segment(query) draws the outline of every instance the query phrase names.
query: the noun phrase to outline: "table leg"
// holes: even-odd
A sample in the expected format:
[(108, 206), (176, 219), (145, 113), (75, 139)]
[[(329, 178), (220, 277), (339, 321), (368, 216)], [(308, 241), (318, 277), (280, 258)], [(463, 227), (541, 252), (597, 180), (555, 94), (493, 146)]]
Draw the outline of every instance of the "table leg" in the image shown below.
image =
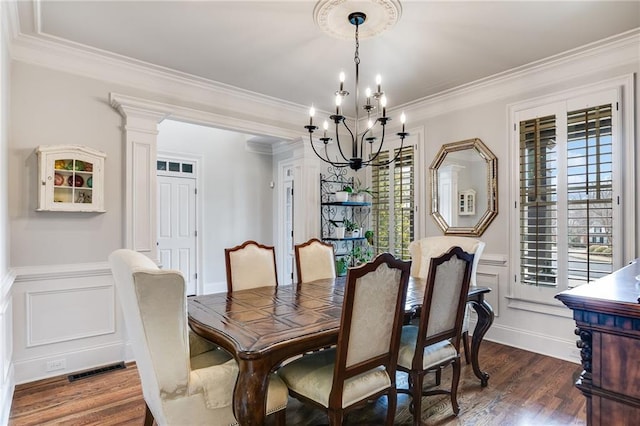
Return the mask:
[(488, 386), (489, 373), (481, 371), (478, 359), (480, 345), (484, 336), (494, 321), (494, 313), (491, 306), (484, 298), (484, 294), (481, 293), (469, 301), (477, 314), (477, 322), (473, 332), (471, 351), (471, 358), (473, 370), (475, 374), (481, 381), (481, 386), (484, 387)]
[(254, 425), (263, 425), (265, 418), (266, 398), (268, 387), (270, 368), (266, 366), (264, 360), (257, 359), (249, 360), (238, 359), (239, 371), (238, 377), (234, 391), (234, 414), (238, 422), (241, 426)]

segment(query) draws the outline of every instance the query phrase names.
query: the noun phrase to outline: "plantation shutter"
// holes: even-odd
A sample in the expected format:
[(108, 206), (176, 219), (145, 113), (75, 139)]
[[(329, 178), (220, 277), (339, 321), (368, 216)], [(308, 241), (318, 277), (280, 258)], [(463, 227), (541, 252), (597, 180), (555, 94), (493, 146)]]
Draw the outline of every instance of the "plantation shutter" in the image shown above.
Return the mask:
[(567, 209), (568, 251), (569, 255), (568, 274), (569, 288), (588, 282), (601, 277), (613, 271), (613, 183), (612, 170), (613, 166), (612, 145), (612, 105), (602, 105), (567, 113), (568, 132), (567, 137)]

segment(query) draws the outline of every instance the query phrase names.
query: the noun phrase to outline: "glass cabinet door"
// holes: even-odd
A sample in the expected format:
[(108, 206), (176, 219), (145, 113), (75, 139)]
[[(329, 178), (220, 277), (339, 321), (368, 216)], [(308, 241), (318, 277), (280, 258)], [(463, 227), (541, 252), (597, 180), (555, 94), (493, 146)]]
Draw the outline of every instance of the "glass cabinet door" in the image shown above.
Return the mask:
[(40, 180), (39, 211), (85, 211), (104, 212), (103, 193), (103, 168), (105, 154), (86, 147), (74, 146), (40, 146), (37, 151), (39, 162)]

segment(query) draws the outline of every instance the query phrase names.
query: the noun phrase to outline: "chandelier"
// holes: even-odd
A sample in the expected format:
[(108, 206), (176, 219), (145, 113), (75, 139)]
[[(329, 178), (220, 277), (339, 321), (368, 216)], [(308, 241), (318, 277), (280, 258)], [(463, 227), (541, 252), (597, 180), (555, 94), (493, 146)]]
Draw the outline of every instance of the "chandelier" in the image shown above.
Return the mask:
[[(338, 154), (335, 160), (329, 159), (328, 146), (332, 138), (328, 137), (329, 123), (325, 120), (323, 124), (323, 136), (318, 139), (324, 143), (324, 154), (318, 151), (313, 142), (313, 133), (319, 128), (313, 124), (315, 109), (311, 106), (309, 124), (305, 126), (309, 133), (310, 143), (316, 156), (325, 162), (337, 167), (349, 167), (354, 170), (358, 170), (366, 166), (385, 166), (395, 161), (401, 154), (405, 137), (409, 135), (405, 130), (405, 114), (401, 114), (402, 131), (396, 134), (401, 140), (400, 148), (394, 157), (385, 161), (379, 161), (378, 156), (382, 152), (385, 136), (385, 128), (391, 118), (386, 115), (386, 97), (381, 88), (381, 76), (376, 77), (376, 92), (372, 93), (368, 87), (365, 93), (366, 101), (360, 108), (359, 67), (360, 63), (359, 50), (359, 27), (366, 21), (366, 14), (362, 12), (353, 12), (348, 15), (348, 21), (355, 26), (355, 53), (354, 57), (355, 69), (355, 120), (351, 128), (347, 123), (346, 118), (342, 113), (342, 105), (344, 100), (350, 93), (344, 89), (345, 73), (340, 73), (340, 81), (339, 90), (335, 92), (335, 113), (328, 118), (335, 124), (335, 137)], [(351, 146), (347, 149), (341, 144), (350, 142), (341, 141), (339, 133), (342, 124), (349, 135)], [(360, 112), (361, 107), (366, 113), (367, 123), (366, 129), (359, 131)], [(379, 132), (380, 138), (374, 136), (374, 132)]]

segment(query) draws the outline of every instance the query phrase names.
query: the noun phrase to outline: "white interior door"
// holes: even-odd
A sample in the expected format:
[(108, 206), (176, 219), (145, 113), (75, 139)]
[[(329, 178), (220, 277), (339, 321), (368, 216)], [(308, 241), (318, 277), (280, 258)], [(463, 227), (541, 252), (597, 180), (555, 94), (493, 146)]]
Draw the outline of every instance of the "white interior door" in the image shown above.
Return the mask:
[(196, 222), (196, 180), (191, 178), (158, 175), (158, 253), (163, 269), (176, 269), (181, 271), (185, 278), (187, 286), (187, 295), (196, 294), (197, 283)]
[(283, 182), (284, 186), (285, 196), (285, 251), (286, 255), (284, 276), (286, 280), (285, 283), (288, 284), (293, 283), (294, 279), (294, 267), (295, 259), (293, 233), (294, 227), (293, 219), (294, 207), (293, 187), (294, 183), (293, 180), (288, 180)]

